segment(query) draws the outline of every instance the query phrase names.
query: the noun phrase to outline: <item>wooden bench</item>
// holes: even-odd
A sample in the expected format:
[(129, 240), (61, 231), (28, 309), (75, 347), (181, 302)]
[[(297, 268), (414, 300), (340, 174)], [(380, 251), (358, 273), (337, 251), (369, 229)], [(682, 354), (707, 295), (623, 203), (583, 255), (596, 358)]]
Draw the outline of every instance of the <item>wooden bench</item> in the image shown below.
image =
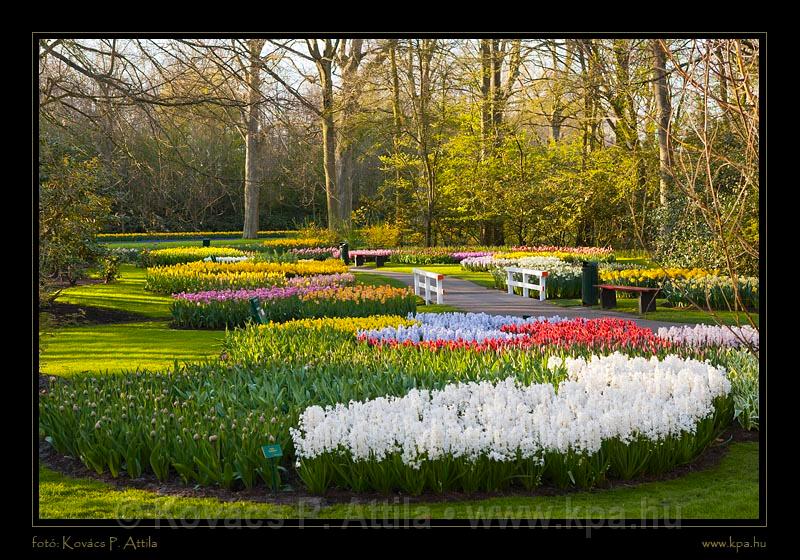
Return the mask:
[(616, 292), (619, 291), (638, 294), (638, 305), (639, 315), (656, 310), (656, 295), (662, 289), (658, 288), (651, 288), (631, 286), (605, 285), (594, 285), (601, 290), (600, 296), (601, 308), (606, 309), (616, 308)]
[(379, 256), (371, 255), (373, 256), (362, 255), (356, 254), (354, 257), (356, 266), (363, 266), (366, 262), (370, 262), (374, 261), (376, 264), (376, 268), (383, 267), (389, 256)]

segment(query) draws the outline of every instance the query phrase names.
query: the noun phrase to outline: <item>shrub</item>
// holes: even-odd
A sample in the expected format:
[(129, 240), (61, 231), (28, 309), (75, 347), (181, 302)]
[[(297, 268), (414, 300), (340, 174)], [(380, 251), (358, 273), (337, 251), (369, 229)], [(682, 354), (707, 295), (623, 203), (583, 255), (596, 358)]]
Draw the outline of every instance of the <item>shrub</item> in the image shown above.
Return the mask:
[(112, 254), (108, 254), (102, 258), (100, 268), (100, 274), (106, 284), (107, 284), (117, 279), (119, 275), (119, 269), (121, 264), (121, 260), (119, 256)]
[(98, 177), (98, 162), (96, 158), (84, 161), (79, 161), (68, 156), (51, 156), (43, 149), (40, 172), (39, 195), (39, 259), (40, 283), (55, 278), (65, 279), (72, 285), (85, 276), (89, 267), (97, 263), (103, 252), (95, 237), (110, 212), (110, 199), (103, 195)]
[(400, 229), (394, 225), (388, 224), (380, 224), (367, 227), (362, 230), (363, 240), (367, 247), (387, 248), (393, 248), (398, 246), (400, 235)]

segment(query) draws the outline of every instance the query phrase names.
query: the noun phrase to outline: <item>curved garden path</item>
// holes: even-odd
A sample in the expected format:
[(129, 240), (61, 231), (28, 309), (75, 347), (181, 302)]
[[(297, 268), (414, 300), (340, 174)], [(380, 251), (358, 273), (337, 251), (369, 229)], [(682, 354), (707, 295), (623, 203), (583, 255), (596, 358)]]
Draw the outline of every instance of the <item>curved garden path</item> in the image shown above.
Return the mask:
[[(527, 315), (551, 317), (557, 316), (569, 318), (581, 317), (586, 318), (616, 317), (632, 320), (641, 326), (656, 330), (660, 327), (683, 326), (687, 323), (676, 323), (643, 319), (628, 313), (588, 309), (581, 307), (562, 307), (532, 298), (526, 298), (516, 295), (510, 295), (500, 290), (490, 289), (462, 279), (445, 276), (444, 285), (446, 293), (444, 298), (445, 304), (454, 306), (465, 312), (482, 312), (495, 315)], [(413, 286), (413, 276), (409, 273), (397, 272), (373, 268), (362, 268), (352, 267), (351, 271), (369, 272), (397, 279), (409, 286)], [(418, 311), (424, 311), (424, 306), (420, 306)]]

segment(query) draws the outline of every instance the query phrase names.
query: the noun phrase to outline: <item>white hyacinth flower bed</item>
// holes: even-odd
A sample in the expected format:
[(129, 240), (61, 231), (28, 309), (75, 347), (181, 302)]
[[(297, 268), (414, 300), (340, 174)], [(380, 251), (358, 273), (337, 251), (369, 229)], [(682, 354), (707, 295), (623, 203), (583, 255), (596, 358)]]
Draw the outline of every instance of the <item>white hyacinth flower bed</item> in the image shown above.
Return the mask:
[[(325, 466), (332, 472), (342, 457), (350, 466), (359, 465), (389, 474), (388, 465), (395, 465), (396, 474), (370, 475), (402, 478), (402, 469), (423, 470), (426, 465), (457, 461), (463, 469), (487, 460), (491, 463), (525, 464), (527, 469), (542, 465), (554, 454), (562, 456), (566, 466), (573, 460), (588, 464), (600, 457), (604, 442), (657, 446), (670, 438), (679, 440), (688, 436), (686, 445), (694, 445), (692, 437), (701, 422), (715, 416), (715, 400), (731, 392), (725, 370), (694, 360), (668, 355), (664, 360), (628, 357), (618, 353), (589, 359), (552, 359), (548, 367), (565, 369), (567, 377), (556, 386), (545, 384), (522, 386), (510, 378), (497, 383), (483, 382), (449, 384), (441, 390), (412, 390), (404, 396), (379, 398), (363, 402), (340, 403), (333, 407), (310, 406), (301, 415), (298, 429), (291, 430), (301, 476), (305, 474), (310, 488), (319, 486), (313, 480)], [(598, 464), (603, 471), (614, 459), (606, 456)], [(388, 488), (404, 485), (399, 481), (384, 481)], [(701, 442), (696, 442), (702, 449), (707, 442), (705, 433)], [(371, 477), (362, 470), (360, 476)]]

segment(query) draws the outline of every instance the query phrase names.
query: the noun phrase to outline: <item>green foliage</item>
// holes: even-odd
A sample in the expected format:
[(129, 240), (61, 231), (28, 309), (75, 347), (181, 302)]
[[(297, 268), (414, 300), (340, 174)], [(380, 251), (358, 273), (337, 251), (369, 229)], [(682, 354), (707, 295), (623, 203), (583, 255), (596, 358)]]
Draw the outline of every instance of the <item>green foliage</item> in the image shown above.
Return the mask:
[[(484, 242), (497, 243), (497, 239), (489, 240), (481, 236), (488, 225), (499, 224), (504, 233), (504, 242), (511, 244), (604, 245), (635, 246), (643, 217), (652, 207), (653, 194), (657, 185), (652, 172), (640, 179), (642, 157), (657, 159), (654, 153), (636, 154), (616, 146), (588, 152), (578, 138), (542, 144), (533, 136), (522, 131), (505, 133), (500, 144), (487, 155), (481, 139), (479, 115), (475, 112), (462, 115), (459, 130), (444, 145), (438, 176), (442, 184), (442, 226)], [(631, 208), (637, 209), (637, 216), (631, 216)]]
[(299, 229), (295, 237), (299, 239), (311, 239), (318, 240), (320, 246), (336, 246), (341, 240), (337, 232), (333, 232), (328, 229), (309, 222)]
[(676, 200), (669, 209), (660, 208), (655, 212), (654, 227), (659, 227), (655, 245), (654, 259), (664, 266), (685, 267), (694, 267), (712, 269), (720, 268), (725, 266), (724, 259), (714, 235), (703, 220), (694, 213), (688, 211)]
[(100, 275), (106, 285), (118, 278), (120, 273), (120, 267), (122, 263), (121, 257), (114, 254), (107, 253), (102, 258), (100, 262)]
[[(293, 263), (299, 260), (299, 256), (289, 251), (287, 251), (276, 248), (269, 248), (265, 250), (262, 246), (261, 251), (255, 254), (252, 260), (254, 262), (265, 262), (288, 263)], [(332, 258), (332, 255), (327, 255), (317, 260), (323, 260)]]
[(384, 223), (365, 227), (362, 231), (363, 239), (366, 246), (372, 248), (393, 248), (398, 246), (401, 230), (396, 226)]
[(40, 284), (52, 278), (63, 278), (73, 285), (86, 274), (88, 267), (95, 263), (102, 252), (95, 238), (110, 210), (110, 200), (102, 194), (98, 178), (98, 159), (79, 161), (68, 155), (51, 154), (43, 148), (39, 188), (39, 272)]
[(734, 409), (734, 415), (740, 425), (747, 430), (759, 430), (759, 365), (757, 356), (749, 352), (731, 350), (725, 361), (731, 383)]
[[(731, 278), (724, 276), (706, 276), (701, 278), (695, 278), (684, 280), (676, 278), (667, 280), (663, 283), (663, 289), (661, 293), (669, 303), (675, 306), (698, 306), (703, 309), (724, 310), (753, 311), (758, 312), (760, 300), (759, 277), (738, 277), (735, 282)], [(738, 294), (742, 304), (741, 306), (735, 298), (734, 287)]]

